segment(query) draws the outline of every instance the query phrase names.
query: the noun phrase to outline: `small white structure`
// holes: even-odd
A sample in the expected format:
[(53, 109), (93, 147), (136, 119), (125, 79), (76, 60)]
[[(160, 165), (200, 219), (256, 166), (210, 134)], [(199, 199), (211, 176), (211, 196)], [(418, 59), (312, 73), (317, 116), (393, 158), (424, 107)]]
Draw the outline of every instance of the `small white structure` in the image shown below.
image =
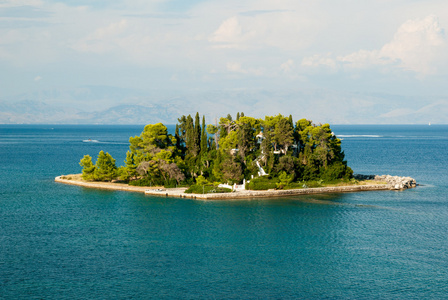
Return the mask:
[(233, 149), (231, 149), (230, 152), (231, 155), (236, 155), (239, 150), (240, 149), (235, 148)]
[(261, 144), (262, 142), (265, 138), (263, 132), (260, 131), (257, 135), (256, 137), (257, 139), (257, 143)]
[(257, 159), (256, 164), (257, 165), (259, 172), (258, 170), (258, 175), (260, 176), (264, 176), (268, 175), (260, 165), (258, 160)]
[[(237, 185), (235, 182), (233, 185), (225, 184), (219, 184), (218, 187), (227, 188), (233, 190), (231, 191), (236, 191), (245, 190), (246, 181), (244, 178), (242, 185)], [(249, 182), (251, 181), (247, 181), (247, 183)]]

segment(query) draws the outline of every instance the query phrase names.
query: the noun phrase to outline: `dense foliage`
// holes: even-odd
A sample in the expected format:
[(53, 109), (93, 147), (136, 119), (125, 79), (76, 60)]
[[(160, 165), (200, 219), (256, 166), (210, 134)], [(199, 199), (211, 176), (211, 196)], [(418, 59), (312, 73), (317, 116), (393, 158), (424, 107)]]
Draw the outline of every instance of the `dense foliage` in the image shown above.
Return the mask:
[(238, 113), (235, 120), (229, 115), (212, 124), (205, 125), (205, 119), (197, 113), (194, 118), (190, 115), (179, 117), (174, 135), (168, 133), (167, 127), (160, 123), (145, 126), (141, 135), (129, 138), (130, 145), (124, 165), (117, 169), (114, 160), (108, 153), (100, 152), (95, 166), (87, 154), (79, 163), (83, 168), (83, 178), (87, 180), (111, 180), (117, 178), (135, 185), (158, 185), (173, 186), (186, 184), (191, 185), (204, 180), (208, 183), (241, 183), (243, 179), (252, 180), (247, 186), (252, 189), (281, 188), (296, 186), (301, 186), (300, 182), (323, 181), (327, 182), (339, 179), (349, 179), (354, 172), (347, 166), (341, 146), (341, 141), (332, 132), (328, 124), (317, 125), (306, 119), (302, 119), (294, 123), (291, 116), (267, 116), (263, 119), (257, 119)]
[(92, 159), (89, 155), (85, 155), (82, 160), (81, 158), (80, 164), (83, 168), (82, 177), (85, 180), (106, 181), (110, 181), (117, 177), (117, 169), (115, 161), (109, 153), (104, 153), (104, 151), (100, 151), (95, 165), (93, 164)]

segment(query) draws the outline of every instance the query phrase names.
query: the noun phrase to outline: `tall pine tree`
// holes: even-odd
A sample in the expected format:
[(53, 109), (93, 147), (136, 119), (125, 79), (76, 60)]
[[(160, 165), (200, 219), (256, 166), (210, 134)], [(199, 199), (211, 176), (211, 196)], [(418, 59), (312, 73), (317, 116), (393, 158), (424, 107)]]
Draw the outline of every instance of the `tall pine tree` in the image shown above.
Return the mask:
[(201, 154), (203, 154), (207, 152), (208, 151), (207, 144), (207, 133), (205, 127), (205, 116), (203, 116), (202, 121), (201, 138)]
[(199, 154), (201, 145), (201, 132), (200, 117), (198, 112), (197, 111), (195, 118), (194, 128), (194, 132), (193, 139), (194, 139), (193, 148), (192, 154), (195, 156)]

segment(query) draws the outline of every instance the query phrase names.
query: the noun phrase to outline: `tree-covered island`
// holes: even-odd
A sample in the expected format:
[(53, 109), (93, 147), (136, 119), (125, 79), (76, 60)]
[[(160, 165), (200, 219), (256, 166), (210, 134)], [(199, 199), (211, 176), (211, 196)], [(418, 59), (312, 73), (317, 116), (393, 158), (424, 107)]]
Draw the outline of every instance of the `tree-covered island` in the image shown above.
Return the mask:
[(79, 163), (83, 167), (82, 178), (88, 181), (108, 181), (117, 180), (139, 186), (163, 186), (168, 187), (191, 186), (186, 192), (198, 193), (231, 191), (217, 187), (219, 183), (238, 184), (246, 183), (246, 189), (258, 190), (275, 189), (287, 189), (319, 186), (349, 181), (354, 173), (344, 159), (344, 154), (341, 148), (341, 140), (334, 135), (327, 123), (317, 125), (306, 119), (302, 119), (294, 123), (291, 116), (267, 116), (263, 119), (252, 118), (239, 113), (234, 120), (230, 114), (213, 124), (206, 125), (205, 118), (196, 113), (194, 119), (191, 115), (179, 117), (174, 135), (168, 133), (167, 127), (161, 123), (146, 125), (140, 136), (130, 137), (130, 145), (123, 166), (117, 167), (111, 155), (100, 151), (95, 165), (89, 155), (85, 155)]

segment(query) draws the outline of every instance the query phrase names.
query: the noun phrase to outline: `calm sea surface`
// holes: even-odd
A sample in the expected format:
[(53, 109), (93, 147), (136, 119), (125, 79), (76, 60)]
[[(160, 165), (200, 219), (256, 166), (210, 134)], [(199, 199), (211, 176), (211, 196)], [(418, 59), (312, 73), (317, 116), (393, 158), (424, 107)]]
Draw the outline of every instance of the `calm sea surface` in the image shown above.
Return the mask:
[[(448, 297), (448, 126), (331, 126), (342, 140), (347, 160), (356, 173), (413, 176), (422, 186), (406, 191), (386, 191), (226, 201), (200, 201), (146, 196), (138, 193), (105, 191), (58, 184), (53, 181), (55, 176), (81, 172), (79, 161), (85, 153), (95, 157), (101, 149), (110, 152), (120, 166), (125, 158), (129, 136), (139, 135), (144, 126), (124, 126), (0, 125), (0, 299), (109, 299), (186, 298), (249, 299), (253, 298), (358, 299), (439, 299)], [(82, 142), (90, 138), (96, 142)]]

